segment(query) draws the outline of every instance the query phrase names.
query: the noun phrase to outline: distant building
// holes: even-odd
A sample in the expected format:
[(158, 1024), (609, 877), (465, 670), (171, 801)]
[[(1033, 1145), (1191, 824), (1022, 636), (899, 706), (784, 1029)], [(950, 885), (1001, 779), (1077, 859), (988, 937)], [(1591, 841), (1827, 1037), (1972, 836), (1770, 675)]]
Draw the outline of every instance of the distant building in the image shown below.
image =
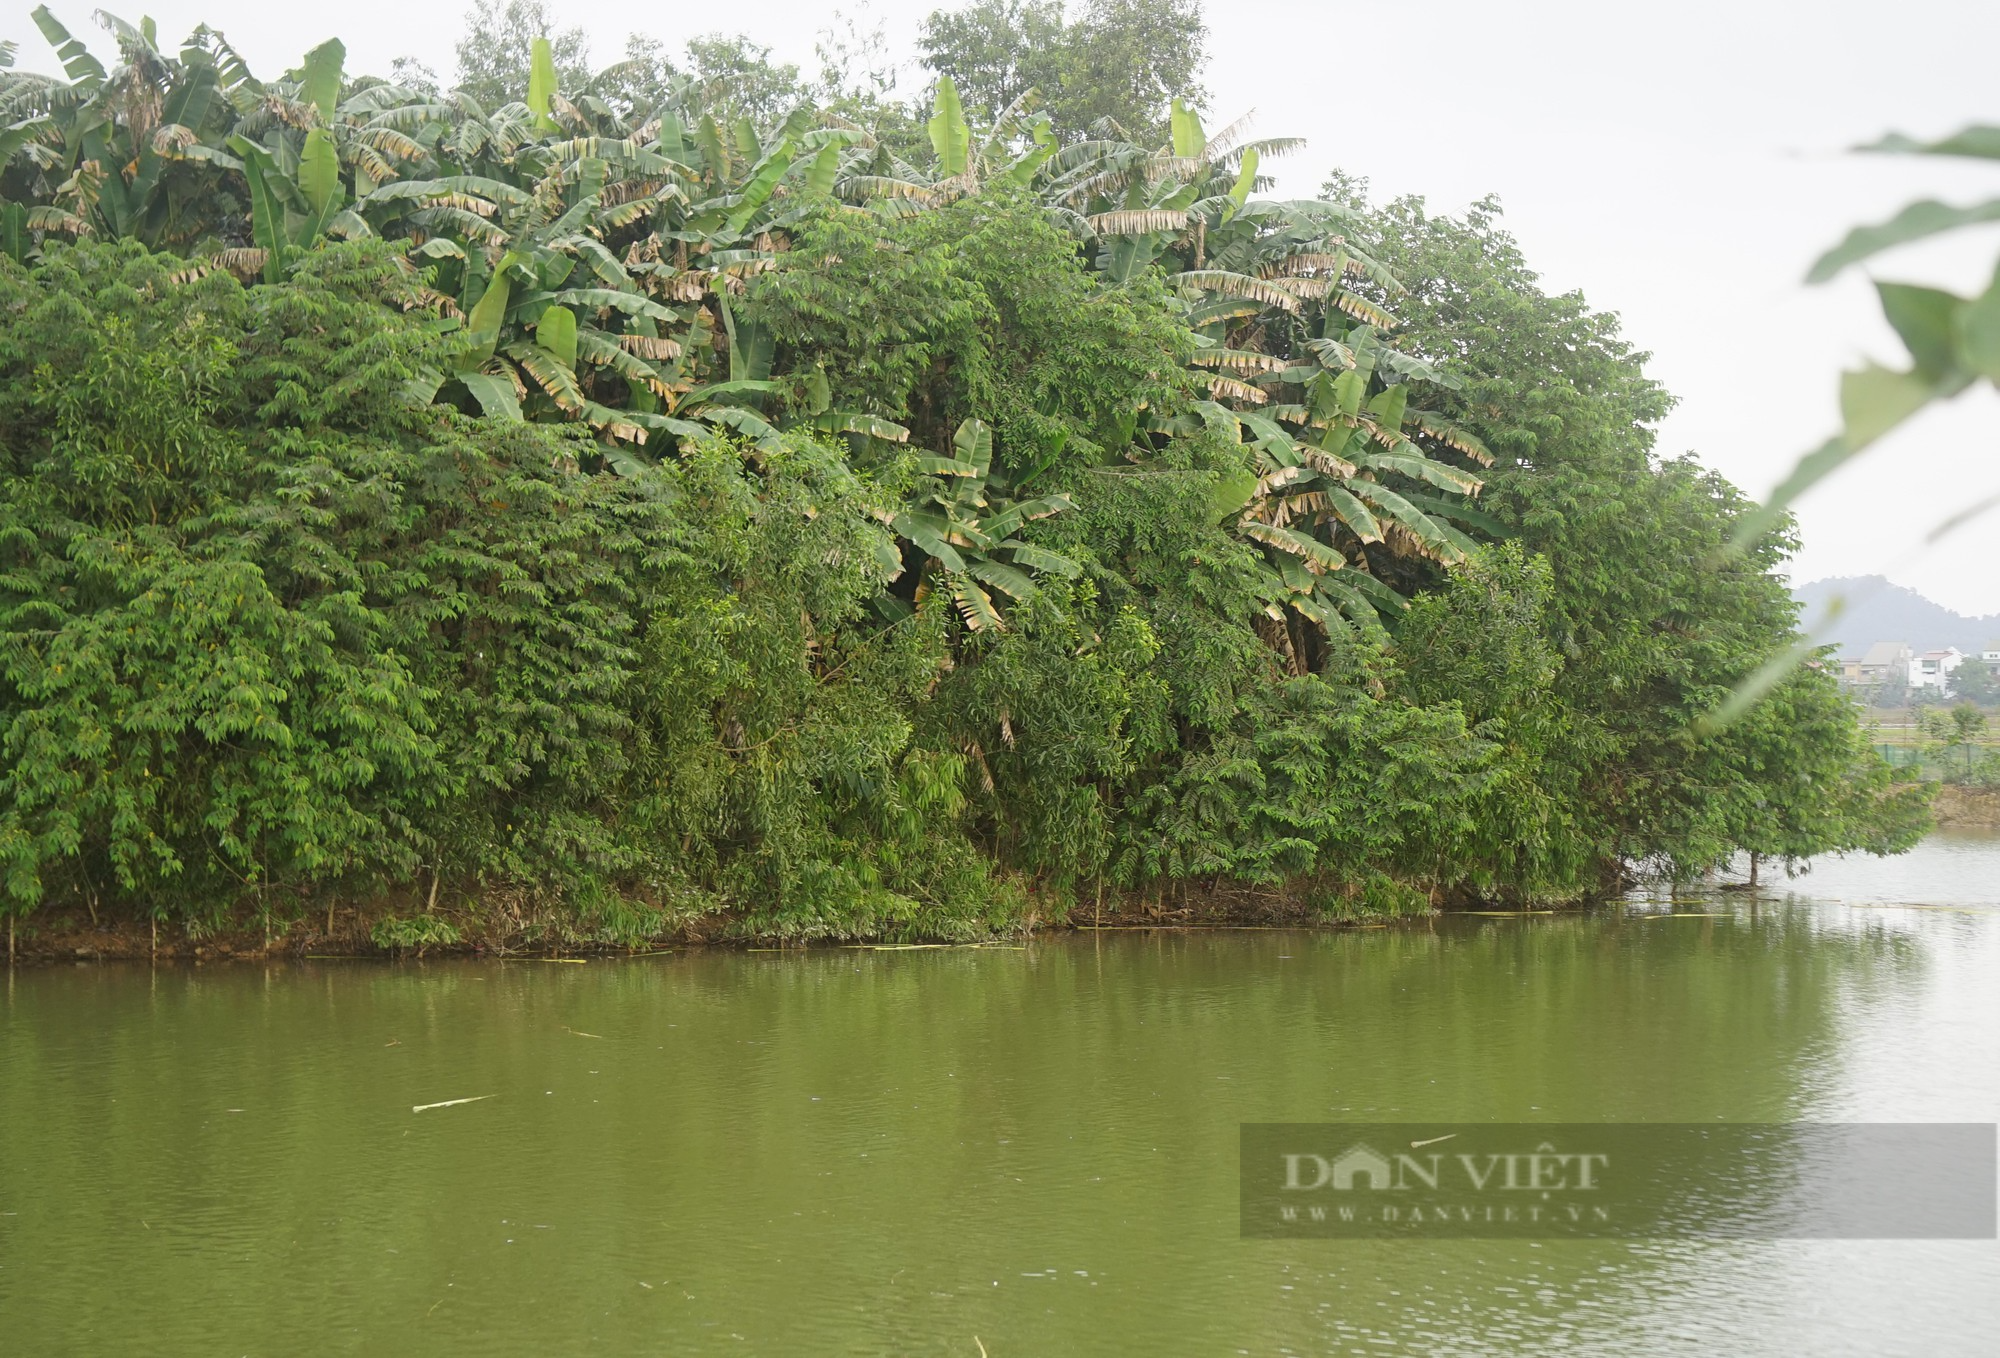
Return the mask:
[(1843, 677), (1851, 683), (1867, 685), (1879, 685), (1892, 679), (1909, 680), (1912, 662), (1912, 654), (1907, 642), (1877, 641), (1862, 656), (1841, 661)]
[(1911, 689), (1936, 688), (1943, 691), (1949, 684), (1949, 676), (1966, 658), (1956, 647), (1928, 651), (1919, 656), (1912, 656), (1908, 662), (1908, 682)]
[(1990, 666), (2000, 666), (2000, 638), (1988, 642), (1981, 651), (1980, 658)]

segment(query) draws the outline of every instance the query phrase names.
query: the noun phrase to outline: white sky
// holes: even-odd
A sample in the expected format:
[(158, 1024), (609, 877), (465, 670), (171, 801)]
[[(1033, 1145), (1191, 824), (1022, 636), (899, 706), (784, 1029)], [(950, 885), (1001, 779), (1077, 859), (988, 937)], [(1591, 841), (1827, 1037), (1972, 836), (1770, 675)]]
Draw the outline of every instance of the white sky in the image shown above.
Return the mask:
[[(1993, 52), (2000, 50), (2000, 5), (1971, 0), (1690, 1), (1639, 6), (1592, 0), (1420, 0), (1362, 5), (1275, 0), (1210, 0), (1212, 125), (1254, 108), (1258, 133), (1307, 136), (1306, 152), (1273, 165), (1285, 194), (1311, 192), (1332, 165), (1369, 178), (1378, 197), (1410, 192), (1449, 212), (1490, 191), (1502, 196), (1509, 225), (1552, 290), (1582, 289), (1595, 307), (1615, 311), (1681, 404), (1660, 432), (1663, 453), (1693, 452), (1757, 495), (1834, 427), (1836, 373), (1864, 356), (1900, 357), (1861, 274), (1812, 290), (1798, 282), (1812, 259), (1856, 222), (1884, 218), (1915, 196), (1961, 201), (2000, 195), (2000, 164), (1850, 156), (1843, 149), (1892, 129), (1936, 136), (1972, 120), (2000, 121), (1990, 93)], [(2000, 398), (1989, 387), (1919, 419), (1804, 501), (1797, 578), (1883, 573), (1962, 613), (2000, 613), (2000, 510), (1927, 549), (1925, 533), (1956, 510), (2000, 491)], [(223, 30), (259, 72), (278, 72), (329, 35), (348, 42), (350, 69), (383, 72), (402, 54), (448, 72), (461, 18), (451, 3), (416, 6), (365, 0), (310, 11), (253, 0), (157, 0), (148, 7), (170, 42), (204, 21)], [(556, 5), (592, 35), (596, 60), (609, 63), (634, 28), (677, 46), (695, 31), (677, 25), (681, 12), (715, 16), (812, 71), (814, 42), (836, 5), (768, 0), (732, 11)], [(1883, 275), (1977, 290), (2000, 252), (2000, 231), (1983, 231), (1953, 244), (1908, 250), (1873, 266)], [(941, 0), (852, 0), (839, 8), (886, 24), (892, 45), (907, 53), (919, 19)], [(55, 69), (23, 3), (0, 19), (0, 36), (21, 41), (23, 67)], [(84, 4), (56, 1), (57, 15), (103, 55), (113, 49)]]

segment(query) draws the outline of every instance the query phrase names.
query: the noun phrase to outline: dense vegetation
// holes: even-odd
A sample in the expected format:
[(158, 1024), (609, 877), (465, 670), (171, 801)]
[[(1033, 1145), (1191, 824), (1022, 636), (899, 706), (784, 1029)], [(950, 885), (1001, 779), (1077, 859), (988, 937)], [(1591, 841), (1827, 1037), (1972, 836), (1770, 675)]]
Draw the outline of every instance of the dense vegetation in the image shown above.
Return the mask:
[[(567, 76), (540, 40), (467, 91), (349, 76), (337, 42), (267, 84), (206, 29), (176, 53), (116, 20), (110, 65), (37, 10), (67, 76), (0, 75), (0, 739), (0, 856), (7, 912), (80, 902), (203, 927), (241, 907), (286, 920), (342, 897), (382, 902), (384, 941), (441, 941), (479, 912), (567, 935), (631, 941), (706, 920), (768, 934), (966, 935), (1115, 903), (1282, 897), (1334, 918), (1460, 899), (1578, 898), (1641, 871), (1693, 877), (1740, 850), (1780, 857), (1908, 844), (1924, 812), (1870, 752), (1829, 673), (1797, 669), (1739, 721), (1709, 720), (1733, 687), (1794, 635), (1779, 538), (1723, 552), (1753, 505), (1696, 463), (1654, 459), (1649, 428), (1668, 404), (1607, 316), (1542, 293), (1489, 205), (1443, 220), (1407, 201), (1376, 208), (1344, 180), (1313, 201), (1260, 200), (1259, 161), (1288, 146), (1207, 133), (1190, 107), (1100, 109), (1071, 90), (1044, 116), (1003, 50), (1041, 10), (988, 5), (926, 27), (937, 82), (924, 107), (849, 93), (769, 115), (729, 91), (794, 89), (768, 67), (723, 84), (657, 57)], [(1201, 38), (1192, 6), (1132, 0), (1034, 50), (1035, 61), (1094, 71), (1158, 23)], [(965, 50), (1004, 108), (966, 107), (950, 65)]]

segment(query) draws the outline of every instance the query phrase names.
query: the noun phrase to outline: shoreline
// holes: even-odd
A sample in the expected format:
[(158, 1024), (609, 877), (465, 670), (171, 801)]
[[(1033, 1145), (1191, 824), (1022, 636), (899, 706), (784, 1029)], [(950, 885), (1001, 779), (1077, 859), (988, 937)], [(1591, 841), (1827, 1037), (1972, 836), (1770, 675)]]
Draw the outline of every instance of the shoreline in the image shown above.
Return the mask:
[[(702, 914), (650, 935), (628, 938), (593, 937), (562, 911), (496, 907), (477, 912), (448, 908), (412, 916), (398, 912), (394, 898), (309, 910), (281, 925), (251, 917), (224, 921), (208, 932), (192, 937), (180, 922), (155, 926), (145, 920), (89, 918), (81, 907), (11, 920), (0, 963), (12, 966), (114, 961), (235, 962), (438, 959), (542, 960), (632, 957), (696, 951), (804, 951), (816, 948), (915, 949), (1019, 945), (1038, 937), (1096, 932), (1346, 931), (1464, 916), (1535, 916), (1580, 913), (1616, 897), (1620, 887), (1569, 900), (1526, 903), (1433, 898), (1429, 906), (1397, 913), (1329, 912), (1310, 906), (1298, 885), (1285, 888), (1236, 887), (1194, 892), (1171, 908), (1142, 894), (1045, 913), (1032, 907), (1022, 921), (960, 936), (896, 928), (806, 937), (755, 931), (741, 915)], [(2000, 830), (2000, 790), (1944, 785), (1933, 805), (1937, 830)], [(380, 941), (379, 924), (436, 924), (430, 939), (398, 945)], [(1750, 884), (1718, 878), (1691, 889), (1741, 893)]]
[(737, 918), (717, 914), (647, 938), (628, 940), (555, 936), (557, 921), (522, 921), (503, 913), (479, 917), (444, 911), (433, 917), (458, 935), (450, 940), (405, 947), (385, 946), (374, 937), (373, 925), (394, 915), (386, 910), (373, 918), (355, 909), (329, 933), (320, 920), (306, 915), (267, 936), (260, 920), (232, 921), (199, 938), (189, 937), (178, 924), (155, 929), (144, 921), (93, 921), (70, 914), (14, 926), (0, 964), (53, 965), (99, 961), (167, 961), (182, 962), (441, 959), (454, 958), (545, 960), (656, 955), (664, 952), (743, 950), (787, 951), (839, 947), (910, 949), (1020, 944), (1040, 936), (1094, 932), (1290, 930), (1336, 931), (1382, 927), (1458, 914), (1540, 915), (1580, 911), (1604, 898), (1592, 898), (1530, 908), (1466, 902), (1397, 914), (1339, 916), (1324, 914), (1283, 893), (1244, 891), (1200, 899), (1175, 909), (1157, 909), (1137, 900), (1101, 912), (1086, 904), (1053, 918), (1032, 915), (1024, 925), (961, 938), (891, 931), (799, 937), (741, 931)]

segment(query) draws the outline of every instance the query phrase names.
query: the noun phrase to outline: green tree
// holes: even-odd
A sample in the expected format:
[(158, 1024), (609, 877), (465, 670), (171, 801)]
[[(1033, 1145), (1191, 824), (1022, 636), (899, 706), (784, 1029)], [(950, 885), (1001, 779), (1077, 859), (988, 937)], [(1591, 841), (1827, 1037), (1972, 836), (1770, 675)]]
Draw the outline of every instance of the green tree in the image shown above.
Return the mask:
[[(621, 584), (602, 570), (573, 572), (501, 520), (550, 511), (549, 440), (524, 429), (436, 422), (394, 397), (433, 341), (415, 326), (384, 328), (379, 292), (395, 271), (383, 254), (321, 253), (288, 288), (252, 300), (226, 275), (176, 283), (169, 260), (129, 247), (56, 251), (32, 277), (6, 277), (6, 463), (0, 505), (7, 527), (0, 836), (10, 897), (29, 906), (51, 891), (145, 899), (150, 910), (224, 910), (239, 892), (313, 881), (407, 879), (439, 859), (469, 787), (598, 776), (618, 755), (616, 723), (594, 700), (619, 679), (614, 654), (561, 629), (614, 598)], [(505, 662), (540, 653), (583, 681), (564, 703), (567, 731), (538, 731), (532, 770), (507, 756), (520, 728), (500, 714), (539, 695), (532, 671)], [(423, 643), (431, 628), (486, 630), (485, 657), (457, 673)], [(491, 592), (509, 574), (553, 609), (538, 619)], [(509, 511), (486, 513), (478, 490), (522, 476)], [(478, 706), (491, 717), (473, 741), (457, 721)], [(423, 560), (459, 563), (443, 580), (427, 576)], [(432, 517), (449, 503), (454, 530)]]
[(683, 97), (696, 106), (714, 110), (719, 118), (744, 116), (761, 126), (777, 122), (810, 97), (795, 64), (770, 62), (771, 50), (740, 35), (709, 34), (690, 39), (686, 46), (689, 84)]
[[(0, 264), (0, 536), (8, 566), (0, 600), (0, 866), (12, 912), (55, 898), (114, 903), (200, 924), (246, 898), (289, 913), (319, 890), (461, 903), (484, 885), (508, 884), (568, 933), (630, 939), (720, 907), (779, 933), (974, 932), (1018, 907), (959, 830), (966, 774), (962, 754), (912, 748), (913, 719), (948, 663), (936, 605), (886, 630), (869, 610), (892, 570), (882, 497), (827, 445), (797, 434), (756, 449), (704, 438), (667, 467), (621, 478), (577, 471), (578, 440), (564, 431), (411, 405), (401, 394), (446, 341), (385, 305), (401, 273), (380, 242), (316, 251), (283, 282), (247, 290), (222, 272), (190, 277), (136, 246), (51, 247), (33, 272)], [(422, 922), (383, 937), (444, 937)]]
[(593, 74), (558, 69), (559, 84), (581, 108), (591, 108), (593, 101), (636, 126), (666, 108), (678, 109), (692, 123), (709, 114), (726, 128), (739, 118), (748, 118), (757, 129), (773, 127), (802, 105), (812, 103), (819, 94), (803, 80), (796, 64), (772, 62), (770, 49), (740, 34), (707, 33), (689, 39), (677, 59), (660, 40), (637, 34), (629, 35), (622, 59)]
[(1948, 778), (1955, 774), (1966, 779), (1970, 778), (1979, 746), (1988, 728), (1988, 717), (1972, 702), (1962, 702), (1948, 709), (1933, 707), (1921, 713), (1920, 725), (1931, 753), (1943, 768)]
[(1497, 747), (1493, 776), (1483, 785), (1460, 833), (1439, 846), (1441, 861), (1434, 871), (1446, 884), (1480, 895), (1557, 896), (1576, 894), (1591, 885), (1600, 865), (1586, 824), (1585, 767), (1575, 756), (1575, 714), (1557, 686), (1565, 659), (1546, 634), (1557, 585), (1547, 557), (1529, 557), (1512, 542), (1480, 550), (1439, 589), (1416, 599), (1398, 625), (1394, 643), (1400, 691), (1416, 704), (1459, 706), (1472, 732)]
[[(1562, 664), (1552, 687), (1563, 711), (1545, 758), (1563, 768), (1546, 776), (1550, 788), (1574, 787), (1571, 852), (1609, 880), (1633, 863), (1688, 877), (1719, 863), (1761, 830), (1741, 808), (1760, 805), (1786, 811), (1805, 787), (1771, 751), (1783, 741), (1784, 721), (1767, 714), (1740, 738), (1701, 723), (1769, 655), (1795, 644), (1795, 609), (1772, 570), (1790, 547), (1789, 538), (1766, 535), (1747, 556), (1726, 560), (1720, 550), (1757, 508), (1726, 482), (1691, 461), (1654, 459), (1652, 427), (1671, 405), (1609, 315), (1592, 311), (1580, 295), (1546, 295), (1489, 199), (1458, 219), (1432, 216), (1418, 199), (1403, 199), (1372, 211), (1381, 260), (1408, 288), (1397, 301), (1402, 330), (1417, 355), (1451, 365), (1464, 384), (1441, 397), (1443, 412), (1475, 432), (1495, 458), (1479, 503), (1506, 537), (1548, 561), (1550, 587), (1541, 626)], [(1811, 709), (1830, 731), (1854, 731), (1852, 710), (1832, 707), (1814, 686)], [(1811, 835), (1801, 830), (1781, 848), (1759, 850), (1803, 856)], [(1824, 764), (1838, 766), (1851, 752), (1835, 745)], [(1816, 813), (1794, 823), (1841, 827)]]
[(591, 76), (588, 36), (580, 26), (561, 28), (555, 22), (557, 16), (543, 0), (476, 0), (466, 15), (464, 32), (456, 46), (456, 76), (453, 86), (489, 112), (527, 97), (534, 41), (545, 38), (549, 43), (558, 80), (564, 89), (581, 89)]
[(1988, 719), (1974, 704), (1962, 703), (1953, 707), (1951, 714), (1955, 737), (1958, 743), (1968, 745), (1982, 738), (1989, 725)]
[(1198, 77), (1206, 61), (1206, 29), (1199, 0), (1089, 0), (1073, 19), (1059, 0), (980, 0), (955, 11), (935, 11), (923, 22), (918, 42), (925, 64), (937, 77), (951, 76), (968, 106), (996, 116), (1036, 90), (1061, 139), (1074, 140), (1107, 130), (1120, 139), (1156, 142), (1166, 130), (1168, 102), (1176, 96), (1196, 107), (1205, 101)]
[(1953, 697), (1984, 706), (2000, 705), (2000, 667), (1989, 665), (1976, 658), (1965, 660), (1951, 675), (1951, 689)]
[(1907, 849), (1929, 830), (1928, 788), (1893, 782), (1891, 770), (1869, 746), (1830, 670), (1807, 665), (1792, 672), (1724, 734), (1723, 757), (1733, 762), (1736, 777), (1723, 786), (1722, 796), (1730, 841), (1750, 855), (1750, 881), (1756, 883), (1762, 859), (1775, 858), (1789, 866), (1818, 854), (1846, 850), (1892, 853)]

